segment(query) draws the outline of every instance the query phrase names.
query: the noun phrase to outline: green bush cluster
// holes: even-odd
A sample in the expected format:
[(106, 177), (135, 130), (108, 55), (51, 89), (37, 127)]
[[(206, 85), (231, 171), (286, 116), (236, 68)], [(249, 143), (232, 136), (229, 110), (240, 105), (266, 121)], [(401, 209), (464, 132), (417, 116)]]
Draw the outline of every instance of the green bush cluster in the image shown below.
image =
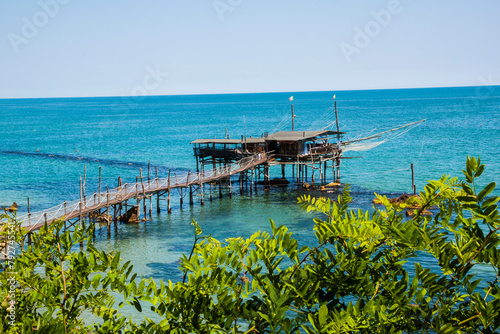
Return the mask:
[[(285, 226), (276, 227), (271, 220), (272, 232), (257, 232), (249, 238), (232, 238), (222, 242), (204, 235), (195, 221), (195, 240), (191, 254), (182, 257), (180, 268), (185, 275), (182, 281), (157, 283), (151, 279), (138, 278), (129, 262), (122, 264), (119, 253), (109, 254), (98, 251), (92, 244), (92, 226), (83, 226), (72, 231), (65, 231), (61, 222), (43, 228), (34, 236), (30, 246), (25, 245), (26, 231), (16, 229), (17, 254), (8, 258), (2, 265), (0, 300), (0, 331), (5, 333), (310, 333), (494, 333), (500, 330), (500, 256), (499, 243), (500, 215), (496, 204), (500, 198), (490, 196), (496, 185), (492, 182), (483, 189), (476, 189), (476, 181), (485, 169), (478, 159), (468, 157), (463, 181), (445, 176), (438, 180), (429, 182), (421, 193), (415, 216), (408, 220), (403, 213), (404, 206), (395, 208), (383, 197), (377, 195), (384, 205), (383, 209), (367, 212), (349, 210), (350, 194), (347, 184), (337, 200), (302, 196), (298, 201), (304, 210), (321, 213), (321, 218), (315, 218), (314, 231), (318, 244), (301, 246)], [(147, 306), (163, 319), (159, 322), (146, 318), (139, 324), (122, 316), (113, 298), (117, 293), (140, 312)], [(81, 316), (86, 310), (102, 320), (98, 324), (86, 325)], [(437, 206), (435, 216), (422, 216), (423, 210)], [(433, 263), (433, 270), (420, 263), (423, 256)], [(11, 319), (11, 298), (15, 299), (15, 320)], [(17, 284), (14, 298), (9, 287), (14, 280)], [(478, 266), (486, 280), (477, 279)], [(7, 223), (13, 224), (12, 217), (3, 216)]]

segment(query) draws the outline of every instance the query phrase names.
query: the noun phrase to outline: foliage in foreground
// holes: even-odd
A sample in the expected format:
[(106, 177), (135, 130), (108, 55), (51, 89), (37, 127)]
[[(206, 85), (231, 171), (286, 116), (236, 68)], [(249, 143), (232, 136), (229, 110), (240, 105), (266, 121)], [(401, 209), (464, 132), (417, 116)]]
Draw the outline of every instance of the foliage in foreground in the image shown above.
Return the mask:
[[(476, 190), (476, 180), (485, 169), (478, 159), (467, 159), (464, 181), (447, 177), (429, 183), (420, 194), (420, 206), (412, 220), (406, 220), (401, 207), (396, 209), (384, 198), (380, 197), (386, 208), (372, 212), (349, 211), (350, 196), (348, 185), (336, 202), (325, 198), (300, 197), (299, 202), (305, 210), (320, 212), (323, 218), (315, 218), (316, 245), (301, 247), (285, 226), (278, 227), (271, 221), (272, 233), (258, 232), (247, 239), (235, 238), (220, 242), (210, 237), (201, 237), (201, 230), (195, 222), (195, 241), (192, 253), (181, 259), (181, 269), (185, 274), (183, 282), (159, 282), (136, 278), (129, 263), (120, 264), (119, 254), (106, 254), (95, 249), (91, 242), (91, 226), (73, 232), (63, 232), (61, 223), (43, 229), (33, 237), (33, 243), (4, 264), (0, 297), (3, 302), (0, 311), (2, 331), (16, 333), (208, 333), (296, 333), (303, 331), (310, 333), (435, 333), (492, 333), (500, 330), (500, 251), (498, 197), (488, 197), (495, 188), (495, 182)], [(146, 304), (164, 320), (156, 323), (146, 318), (140, 324), (126, 319), (114, 309), (113, 294), (120, 294), (140, 312)], [(9, 284), (17, 281), (15, 299), (15, 320), (10, 323)], [(103, 319), (100, 324), (86, 326), (80, 318), (84, 309)], [(438, 207), (436, 216), (420, 216), (421, 211), (434, 206)], [(20, 244), (26, 233), (16, 229), (16, 239)], [(80, 241), (87, 243), (83, 250), (77, 249)], [(475, 277), (479, 271), (486, 281)]]

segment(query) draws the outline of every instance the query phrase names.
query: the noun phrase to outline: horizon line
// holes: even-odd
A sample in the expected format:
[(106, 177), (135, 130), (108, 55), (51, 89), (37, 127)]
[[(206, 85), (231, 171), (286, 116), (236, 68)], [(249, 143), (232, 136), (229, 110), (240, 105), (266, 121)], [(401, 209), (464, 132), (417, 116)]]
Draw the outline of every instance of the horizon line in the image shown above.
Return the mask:
[(466, 88), (489, 87), (500, 87), (497, 83), (492, 85), (485, 85), (441, 86), (417, 87), (382, 88), (365, 88), (359, 89), (315, 90), (289, 91), (246, 92), (218, 93), (187, 93), (171, 94), (149, 95), (113, 95), (91, 96), (57, 96), (35, 97), (0, 97), (0, 100), (18, 100), (41, 99), (63, 99), (96, 98), (134, 98), (141, 97), (145, 98), (150, 97), (163, 97), (170, 96), (168, 97), (183, 96), (203, 96), (226, 95), (264, 94), (299, 93), (324, 92), (339, 92), (362, 91), (372, 91), (395, 90), (414, 90), (423, 89), (456, 88)]

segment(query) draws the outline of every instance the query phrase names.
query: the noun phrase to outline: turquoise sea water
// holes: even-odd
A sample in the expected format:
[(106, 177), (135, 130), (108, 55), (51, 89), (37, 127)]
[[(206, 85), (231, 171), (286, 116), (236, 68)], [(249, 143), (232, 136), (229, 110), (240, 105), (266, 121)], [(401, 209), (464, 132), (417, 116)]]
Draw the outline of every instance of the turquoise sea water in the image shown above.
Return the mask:
[[(0, 206), (8, 206), (14, 201), (19, 204), (19, 214), (26, 212), (26, 198), (30, 197), (32, 211), (42, 210), (61, 203), (79, 198), (79, 177), (87, 166), (87, 195), (98, 189), (98, 167), (102, 166), (103, 186), (116, 187), (118, 175), (126, 182), (134, 182), (140, 167), (146, 172), (148, 161), (159, 170), (159, 177), (166, 177), (169, 168), (178, 173), (196, 168), (191, 141), (198, 138), (223, 138), (226, 127), (232, 139), (241, 135), (259, 136), (263, 133), (290, 129), (290, 95), (294, 96), (295, 123), (298, 130), (322, 129), (334, 120), (332, 92), (282, 93), (113, 98), (35, 99), (0, 100)], [(347, 156), (363, 156), (359, 159), (343, 160), (341, 171), (342, 181), (353, 185), (353, 208), (370, 209), (374, 192), (395, 196), (411, 190), (410, 163), (415, 165), (417, 190), (423, 188), (426, 180), (439, 178), (444, 173), (460, 176), (467, 155), (480, 156), (487, 167), (483, 177), (484, 181), (500, 181), (500, 87), (467, 87), (457, 88), (413, 89), (336, 92), (340, 127), (352, 139), (426, 118), (425, 123), (402, 136), (366, 152), (348, 152)], [(162, 213), (146, 223), (138, 225), (121, 225), (108, 240), (105, 229), (98, 231), (96, 243), (102, 250), (120, 250), (124, 260), (132, 260), (137, 272), (158, 279), (178, 279), (177, 261), (181, 254), (190, 250), (192, 239), (191, 219), (196, 219), (207, 234), (222, 239), (238, 236), (248, 237), (257, 230), (269, 230), (269, 218), (288, 226), (302, 243), (314, 243), (312, 216), (302, 212), (295, 203), (297, 197), (306, 192), (293, 186), (265, 191), (259, 187), (256, 193), (235, 194), (231, 200), (227, 195), (220, 201), (215, 193), (214, 201), (201, 207), (197, 198), (193, 207), (185, 203), (181, 210), (178, 196), (174, 196), (172, 215), (166, 214), (166, 202), (162, 202)], [(271, 172), (278, 176), (281, 170), (277, 168)], [(313, 196), (326, 194), (312, 191)]]

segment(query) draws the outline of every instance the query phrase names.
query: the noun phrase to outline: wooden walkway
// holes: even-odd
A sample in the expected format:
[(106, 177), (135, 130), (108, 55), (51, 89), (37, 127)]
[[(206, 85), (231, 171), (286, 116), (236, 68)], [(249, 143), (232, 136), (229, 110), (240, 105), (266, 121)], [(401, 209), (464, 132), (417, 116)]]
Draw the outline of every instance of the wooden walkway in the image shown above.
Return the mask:
[(95, 193), (81, 201), (65, 202), (55, 207), (38, 212), (32, 213), (19, 217), (19, 221), (23, 221), (21, 225), (31, 231), (39, 230), (46, 223), (50, 224), (57, 220), (62, 220), (67, 221), (79, 218), (101, 209), (116, 205), (134, 198), (138, 199), (156, 193), (167, 192), (177, 188), (187, 188), (191, 186), (198, 186), (202, 187), (204, 183), (209, 183), (235, 175), (255, 168), (256, 166), (268, 163), (270, 157), (264, 153), (244, 158), (235, 163), (207, 171), (203, 171), (196, 173), (188, 173), (179, 178), (176, 176), (174, 181), (171, 177), (162, 179), (157, 178), (146, 182), (137, 182), (133, 184), (124, 184), (119, 187), (110, 190), (105, 193)]

